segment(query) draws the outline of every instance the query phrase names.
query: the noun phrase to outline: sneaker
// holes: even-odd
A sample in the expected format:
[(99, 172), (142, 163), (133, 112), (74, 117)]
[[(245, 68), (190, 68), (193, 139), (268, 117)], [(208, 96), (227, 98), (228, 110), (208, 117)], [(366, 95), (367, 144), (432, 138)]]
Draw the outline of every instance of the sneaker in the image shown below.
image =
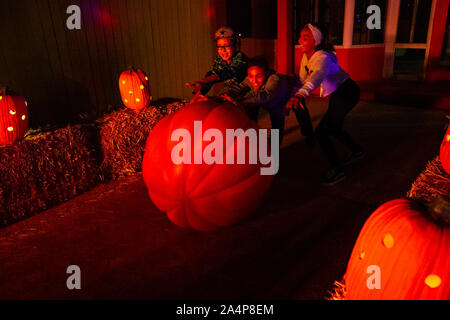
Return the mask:
[(321, 181), (322, 184), (325, 185), (329, 186), (334, 185), (338, 183), (346, 178), (346, 174), (341, 170), (334, 168), (332, 168), (322, 176)]
[(349, 165), (354, 163), (360, 160), (365, 157), (366, 153), (363, 149), (362, 151), (355, 152), (351, 152), (348, 156), (343, 159), (342, 162), (343, 165)]

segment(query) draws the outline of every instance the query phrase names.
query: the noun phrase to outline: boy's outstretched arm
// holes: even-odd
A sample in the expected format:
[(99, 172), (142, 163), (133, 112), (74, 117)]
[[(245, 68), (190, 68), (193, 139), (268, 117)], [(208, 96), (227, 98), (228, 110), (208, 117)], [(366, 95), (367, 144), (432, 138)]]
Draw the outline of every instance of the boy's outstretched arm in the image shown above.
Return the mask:
[(203, 85), (213, 82), (217, 81), (219, 78), (219, 76), (217, 74), (213, 73), (209, 75), (202, 79), (191, 82), (186, 83), (186, 85), (192, 87), (193, 92), (191, 93), (195, 94), (200, 91)]

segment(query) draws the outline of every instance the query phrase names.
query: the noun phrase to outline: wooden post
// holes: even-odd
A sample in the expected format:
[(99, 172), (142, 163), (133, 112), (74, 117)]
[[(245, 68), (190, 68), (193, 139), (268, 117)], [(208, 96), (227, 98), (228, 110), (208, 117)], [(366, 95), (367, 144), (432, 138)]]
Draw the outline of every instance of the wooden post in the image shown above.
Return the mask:
[(343, 48), (347, 49), (352, 47), (353, 38), (354, 16), (355, 4), (355, 0), (346, 0), (345, 3), (344, 25), (343, 30)]
[(294, 73), (294, 56), (293, 33), (293, 0), (277, 0), (277, 36), (275, 53), (276, 59), (276, 69), (279, 73), (293, 75)]
[(449, 4), (450, 0), (434, 0), (431, 13), (429, 25), (429, 29), (427, 43), (428, 43), (426, 57), (426, 67), (431, 68), (439, 66), (444, 37), (446, 30), (446, 24), (448, 12)]
[(398, 21), (399, 17), (400, 7), (400, 1), (396, 0), (388, 0), (385, 34), (385, 54), (383, 70), (383, 78), (388, 78), (393, 76), (394, 65), (395, 51), (395, 46), (397, 34)]

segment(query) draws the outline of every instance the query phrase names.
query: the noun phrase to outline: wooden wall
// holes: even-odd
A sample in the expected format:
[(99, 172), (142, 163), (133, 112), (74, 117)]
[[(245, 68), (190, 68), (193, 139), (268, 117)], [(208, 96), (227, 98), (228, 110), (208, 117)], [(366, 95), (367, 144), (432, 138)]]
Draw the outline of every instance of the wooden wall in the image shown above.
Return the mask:
[[(211, 67), (215, 48), (212, 39), (212, 20), (214, 16), (208, 0), (18, 0), (14, 1), (0, 1), (0, 83), (26, 96), (29, 102), (31, 124), (35, 126), (50, 123), (65, 123), (76, 118), (78, 114), (95, 112), (99, 114), (107, 110), (109, 105), (116, 106), (121, 104), (117, 81), (120, 73), (131, 65), (141, 68), (149, 73), (153, 99), (168, 97), (188, 99), (191, 95), (189, 88), (185, 86), (185, 82), (200, 78)], [(80, 6), (82, 18), (81, 30), (67, 30), (66, 21), (69, 16), (66, 12), (67, 7), (73, 4)]]

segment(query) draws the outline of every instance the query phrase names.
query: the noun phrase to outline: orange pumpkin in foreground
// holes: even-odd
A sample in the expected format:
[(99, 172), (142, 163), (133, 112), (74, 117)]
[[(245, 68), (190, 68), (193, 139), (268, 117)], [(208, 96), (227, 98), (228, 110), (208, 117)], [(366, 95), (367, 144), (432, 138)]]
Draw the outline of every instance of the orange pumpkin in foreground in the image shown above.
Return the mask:
[[(345, 288), (345, 294), (344, 299), (355, 300), (375, 300), (382, 299), (395, 300), (450, 299), (450, 286), (449, 282), (450, 262), (450, 236), (449, 221), (450, 207), (448, 201), (436, 201), (431, 215), (420, 205), (406, 199), (399, 199), (387, 202), (380, 207), (369, 217), (361, 231), (352, 252), (344, 278)], [(379, 266), (379, 288), (369, 288), (371, 280), (375, 273)]]
[(148, 76), (140, 69), (135, 69), (134, 67), (130, 67), (129, 70), (122, 72), (119, 78), (119, 86), (122, 99), (123, 102), (126, 107), (132, 109), (136, 109), (136, 110), (148, 107), (152, 99), (150, 91), (150, 87), (149, 80)]
[[(209, 101), (192, 103), (187, 105), (177, 112), (166, 117), (160, 121), (150, 133), (147, 141), (143, 164), (143, 176), (150, 196), (154, 204), (162, 211), (166, 212), (169, 219), (178, 226), (195, 229), (201, 231), (213, 231), (220, 227), (229, 226), (238, 222), (254, 213), (273, 180), (273, 176), (261, 175), (260, 170), (261, 164), (227, 164), (225, 160), (223, 164), (213, 163), (189, 164), (184, 163), (176, 164), (172, 161), (171, 154), (178, 141), (172, 141), (172, 132), (177, 129), (186, 129), (192, 137), (192, 150), (190, 154), (194, 155), (196, 142), (200, 142), (199, 147), (203, 153), (210, 143), (202, 140), (202, 136), (194, 136), (194, 121), (202, 121), (203, 133), (211, 128), (218, 130), (226, 137), (226, 129), (258, 129), (257, 124), (250, 120), (243, 111), (228, 102)], [(237, 151), (236, 138), (227, 151), (224, 140), (222, 153), (223, 157), (234, 148), (236, 157)]]
[(450, 124), (448, 128), (445, 135), (440, 147), (440, 160), (443, 167), (446, 172), (450, 174)]
[(7, 88), (2, 88), (0, 91), (0, 144), (11, 144), (23, 138), (29, 129), (28, 110), (27, 102), (24, 97), (8, 90)]

